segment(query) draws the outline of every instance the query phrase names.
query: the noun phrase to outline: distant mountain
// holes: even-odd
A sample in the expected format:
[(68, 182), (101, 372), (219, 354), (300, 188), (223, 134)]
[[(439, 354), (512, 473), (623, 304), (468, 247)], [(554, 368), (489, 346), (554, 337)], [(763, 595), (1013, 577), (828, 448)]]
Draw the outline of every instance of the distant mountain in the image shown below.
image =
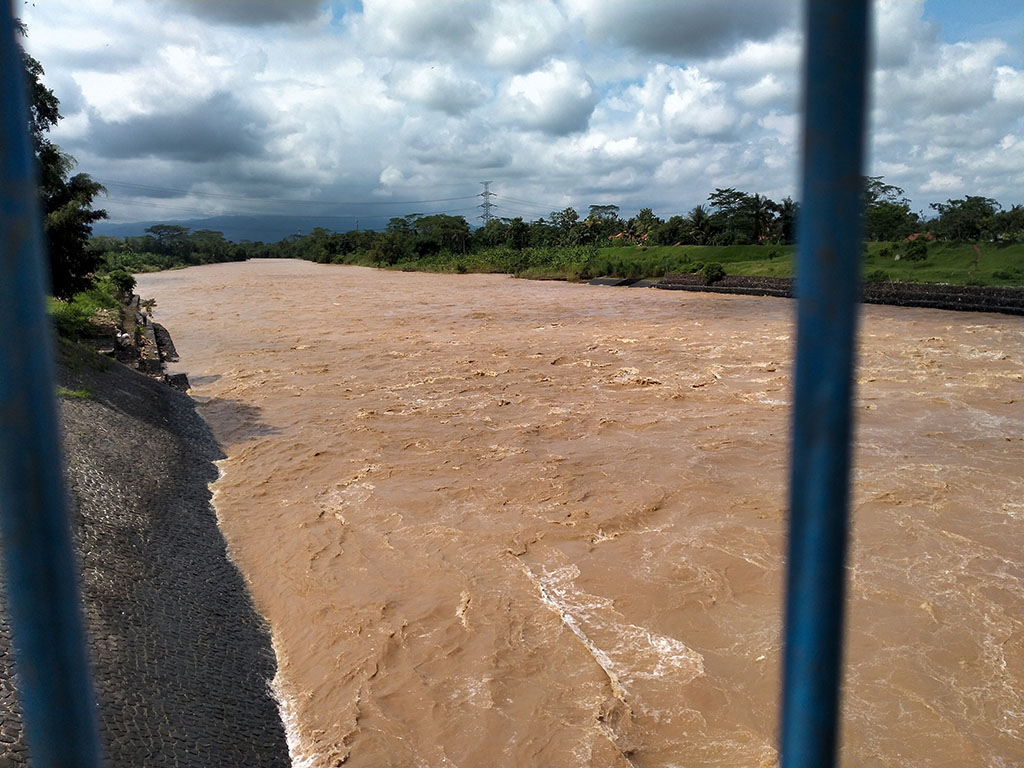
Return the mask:
[(268, 242), (276, 242), (291, 234), (307, 234), (319, 225), (331, 231), (346, 231), (352, 227), (346, 225), (338, 228), (339, 221), (321, 222), (312, 217), (224, 215), (198, 219), (148, 221), (124, 223), (97, 222), (93, 226), (93, 234), (120, 237), (144, 236), (145, 229), (156, 224), (171, 224), (187, 227), (193, 231), (206, 229), (222, 232), (227, 240), (238, 242), (245, 240)]

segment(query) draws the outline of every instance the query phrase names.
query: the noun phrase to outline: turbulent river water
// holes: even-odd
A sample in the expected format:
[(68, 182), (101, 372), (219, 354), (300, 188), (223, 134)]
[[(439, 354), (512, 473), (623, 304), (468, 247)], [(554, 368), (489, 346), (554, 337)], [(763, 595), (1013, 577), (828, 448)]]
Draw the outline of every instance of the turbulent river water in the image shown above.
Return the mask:
[[(169, 328), (203, 414), (226, 454), (213, 501), (231, 553), (270, 624), (279, 661), (277, 681), (296, 766), (656, 766), (753, 768), (775, 766), (793, 305), (789, 300), (524, 281), (496, 275), (436, 275), (270, 260), (210, 266), (139, 276), (139, 291), (157, 300), (157, 320)], [(1003, 316), (865, 306), (857, 375), (855, 471), (841, 765), (911, 768), (1024, 765), (1024, 537), (1024, 319)]]

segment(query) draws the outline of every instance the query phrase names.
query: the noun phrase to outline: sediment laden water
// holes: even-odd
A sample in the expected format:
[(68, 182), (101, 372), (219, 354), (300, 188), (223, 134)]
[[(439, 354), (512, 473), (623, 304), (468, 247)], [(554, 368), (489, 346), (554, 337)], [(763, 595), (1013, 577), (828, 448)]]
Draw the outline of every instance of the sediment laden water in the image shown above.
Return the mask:
[[(284, 260), (208, 266), (139, 277), (140, 292), (157, 299), (157, 319), (170, 329), (203, 415), (226, 452), (214, 503), (231, 550), (273, 631), (297, 763), (318, 766), (771, 766), (775, 764), (793, 303), (785, 300), (520, 281), (503, 276), (396, 273)], [(857, 383), (853, 521), (841, 764), (906, 768), (1021, 765), (1024, 761), (1024, 589), (1022, 583), (1024, 324), (1020, 318), (865, 306)]]

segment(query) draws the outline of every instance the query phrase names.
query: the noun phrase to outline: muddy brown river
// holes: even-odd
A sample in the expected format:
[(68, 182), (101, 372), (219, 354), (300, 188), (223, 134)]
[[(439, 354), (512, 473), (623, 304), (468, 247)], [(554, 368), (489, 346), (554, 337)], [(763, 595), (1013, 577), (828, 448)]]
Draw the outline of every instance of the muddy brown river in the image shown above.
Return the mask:
[[(138, 276), (140, 293), (157, 300), (156, 319), (170, 330), (199, 407), (226, 454), (213, 501), (229, 547), (272, 631), (279, 662), (278, 688), (296, 766), (556, 767), (607, 766), (749, 768), (775, 766), (793, 306), (790, 300), (525, 281), (498, 275), (434, 275), (267, 259)], [(872, 306), (864, 308), (855, 406), (857, 425), (841, 764), (852, 768), (1008, 767), (1024, 765), (1024, 479), (1024, 318)]]

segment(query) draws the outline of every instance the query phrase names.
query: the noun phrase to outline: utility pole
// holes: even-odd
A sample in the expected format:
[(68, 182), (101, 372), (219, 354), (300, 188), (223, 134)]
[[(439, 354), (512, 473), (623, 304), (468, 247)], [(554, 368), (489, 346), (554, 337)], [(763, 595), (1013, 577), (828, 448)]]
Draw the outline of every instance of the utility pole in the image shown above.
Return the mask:
[(477, 207), (483, 208), (484, 212), (479, 218), (483, 219), (485, 225), (492, 219), (491, 209), (495, 205), (489, 201), (496, 194), (489, 191), (489, 185), (492, 181), (482, 181), (481, 183), (484, 187), (484, 191), (479, 196), (483, 198), (484, 202)]

